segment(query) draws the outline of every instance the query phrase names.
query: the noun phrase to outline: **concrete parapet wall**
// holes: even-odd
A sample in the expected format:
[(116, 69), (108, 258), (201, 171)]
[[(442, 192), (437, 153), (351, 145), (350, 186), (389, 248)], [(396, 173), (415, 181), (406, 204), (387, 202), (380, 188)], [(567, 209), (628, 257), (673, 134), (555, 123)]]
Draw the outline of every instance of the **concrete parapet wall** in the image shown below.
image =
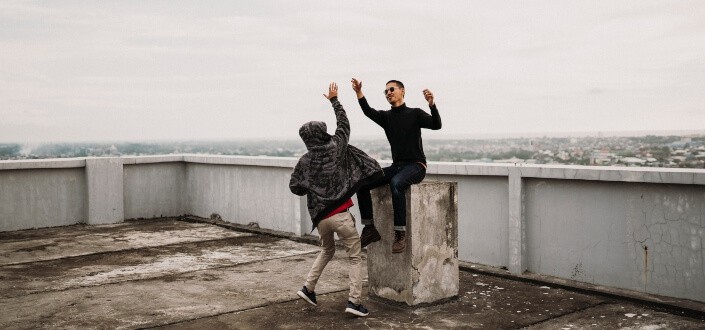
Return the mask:
[(302, 234), (301, 207), (301, 198), (291, 193), (288, 186), (292, 168), (278, 167), (272, 167), (211, 164), (196, 163), (188, 164), (186, 189), (189, 213), (198, 216), (207, 218), (216, 213), (226, 221), (246, 225), (252, 223), (259, 227)]
[(129, 165), (125, 164), (124, 169), (123, 183), (124, 215), (125, 219), (150, 218), (178, 216), (189, 213), (186, 184), (187, 165), (183, 162), (168, 162), (164, 163), (141, 163)]
[(87, 218), (87, 191), (84, 167), (61, 167), (57, 168), (41, 167), (32, 169), (22, 169), (0, 170), (0, 231), (6, 231), (69, 225), (85, 222)]
[(629, 289), (648, 293), (669, 295), (703, 301), (705, 297), (705, 253), (703, 247), (705, 240), (705, 190), (703, 186), (686, 186), (671, 184), (627, 183), (530, 179), (525, 182), (525, 205), (527, 269), (533, 273), (546, 274), (579, 281)]
[(508, 255), (508, 234), (509, 226), (507, 221), (508, 217), (508, 183), (506, 177), (494, 176), (469, 176), (435, 175), (427, 175), (426, 181), (434, 180), (458, 183), (458, 223), (460, 238), (458, 243), (459, 259), (496, 267), (505, 267), (509, 264)]
[[(440, 180), (458, 183), (458, 251), (460, 260), (506, 268), (515, 274), (525, 271), (674, 297), (705, 301), (705, 248), (705, 170), (687, 169), (598, 167), (512, 164), (481, 164), (430, 162), (426, 181)], [(104, 214), (93, 218), (99, 223), (120, 221), (124, 219), (191, 214), (207, 218), (215, 212), (225, 220), (242, 224), (257, 223), (260, 227), (301, 234), (311, 232), (305, 198), (292, 195), (288, 189), (289, 176), (296, 162), (294, 158), (193, 155), (166, 155), (110, 158), (104, 171), (92, 171), (86, 165), (91, 159), (0, 161), (0, 231), (68, 225), (90, 221), (89, 214)]]

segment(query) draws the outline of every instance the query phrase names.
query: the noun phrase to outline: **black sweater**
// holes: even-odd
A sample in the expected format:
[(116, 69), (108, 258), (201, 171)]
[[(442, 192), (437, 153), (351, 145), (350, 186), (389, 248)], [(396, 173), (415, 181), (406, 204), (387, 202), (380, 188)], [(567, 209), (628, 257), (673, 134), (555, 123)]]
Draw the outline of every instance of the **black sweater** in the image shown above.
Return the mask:
[(379, 111), (370, 107), (365, 97), (358, 100), (364, 114), (384, 129), (391, 148), (393, 163), (406, 162), (419, 162), (426, 163), (426, 158), (423, 150), (421, 134), (421, 128), (424, 128), (436, 130), (440, 129), (442, 125), (440, 116), (435, 104), (430, 107), (431, 115), (418, 108), (408, 108), (405, 103), (398, 107), (393, 107), (389, 110), (385, 111)]

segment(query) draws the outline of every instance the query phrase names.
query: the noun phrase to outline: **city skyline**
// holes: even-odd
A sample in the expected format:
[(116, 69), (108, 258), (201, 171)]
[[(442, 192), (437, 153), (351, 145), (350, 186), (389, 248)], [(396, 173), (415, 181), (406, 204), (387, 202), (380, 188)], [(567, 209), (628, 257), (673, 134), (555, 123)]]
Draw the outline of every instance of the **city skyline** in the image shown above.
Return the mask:
[[(654, 167), (703, 168), (705, 164), (705, 134), (673, 135), (665, 136), (649, 135), (641, 137), (592, 136), (588, 137), (552, 137), (465, 139), (432, 139), (424, 141), (427, 161), (456, 162), (550, 164), (604, 166), (639, 166)], [(114, 157), (177, 154), (198, 154), (242, 156), (299, 157), (306, 153), (307, 149), (301, 140), (288, 139), (284, 140), (199, 141), (145, 142), (64, 143), (28, 144), (0, 144), (0, 160), (91, 157)], [(384, 160), (392, 160), (390, 146), (385, 139), (361, 139), (350, 142), (374, 158)]]
[(623, 132), (705, 131), (705, 62), (705, 3), (694, 1), (632, 1), (618, 2), (540, 1), (528, 3), (451, 1), (440, 3), (373, 2), (337, 3), (259, 1), (252, 3), (212, 2), (207, 6), (191, 1), (148, 2), (49, 2), (4, 1), (0, 5), (0, 46), (0, 142), (127, 141), (269, 139), (296, 139), (299, 125), (311, 120), (325, 121), (331, 128), (335, 123), (329, 104), (321, 95), (331, 80), (341, 85), (340, 99), (349, 114), (353, 138), (384, 138), (384, 132), (362, 114), (348, 83), (353, 76), (361, 79), (369, 104), (378, 109), (390, 108), (381, 92), (387, 79), (398, 79), (406, 83), (406, 104), (429, 111), (420, 91), (425, 88), (433, 90), (445, 126), (439, 131), (424, 131), (424, 138), (527, 136)]

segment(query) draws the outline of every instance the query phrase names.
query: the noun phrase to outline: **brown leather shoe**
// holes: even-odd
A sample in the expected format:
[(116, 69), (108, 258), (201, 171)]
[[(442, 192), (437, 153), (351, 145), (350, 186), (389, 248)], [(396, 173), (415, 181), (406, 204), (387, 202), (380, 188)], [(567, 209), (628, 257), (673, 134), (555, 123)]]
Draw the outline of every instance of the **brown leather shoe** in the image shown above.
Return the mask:
[(361, 243), (361, 247), (363, 248), (372, 243), (381, 240), (381, 236), (380, 235), (374, 226), (375, 225), (368, 225), (364, 226), (360, 237)]
[(392, 248), (392, 253), (400, 253), (404, 251), (406, 247), (406, 232), (404, 231), (395, 231), (395, 239)]

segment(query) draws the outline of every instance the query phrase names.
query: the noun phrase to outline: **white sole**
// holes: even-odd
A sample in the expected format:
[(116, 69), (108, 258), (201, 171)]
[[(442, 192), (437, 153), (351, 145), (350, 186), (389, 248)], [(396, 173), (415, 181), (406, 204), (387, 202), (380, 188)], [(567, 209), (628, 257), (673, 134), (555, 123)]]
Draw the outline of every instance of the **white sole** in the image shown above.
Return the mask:
[(310, 304), (314, 306), (317, 306), (317, 304), (315, 303), (306, 296), (302, 291), (298, 291), (297, 294), (300, 297)]
[(346, 308), (345, 311), (346, 313), (350, 313), (359, 316), (366, 316), (370, 313), (363, 313), (355, 309), (351, 308)]

